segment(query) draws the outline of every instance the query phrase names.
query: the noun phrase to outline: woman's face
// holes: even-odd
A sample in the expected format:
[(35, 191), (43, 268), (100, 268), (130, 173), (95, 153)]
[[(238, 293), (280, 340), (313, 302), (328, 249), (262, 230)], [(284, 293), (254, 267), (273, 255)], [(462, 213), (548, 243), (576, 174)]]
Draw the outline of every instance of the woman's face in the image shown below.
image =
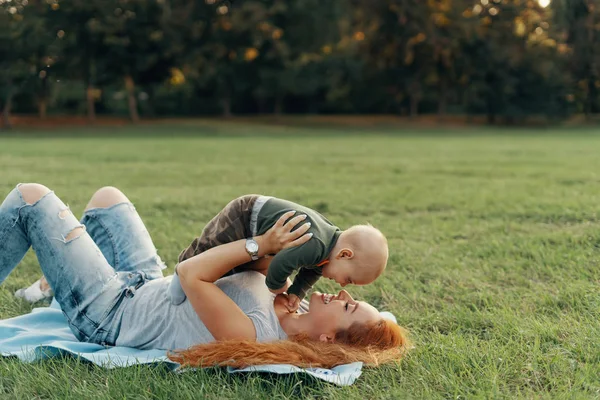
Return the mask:
[(381, 319), (379, 312), (372, 306), (365, 302), (354, 300), (347, 291), (343, 290), (336, 295), (315, 292), (311, 295), (309, 305), (309, 313), (311, 321), (311, 332), (308, 334), (316, 339), (325, 340), (332, 340), (336, 332), (348, 329), (353, 323), (364, 323), (375, 322)]

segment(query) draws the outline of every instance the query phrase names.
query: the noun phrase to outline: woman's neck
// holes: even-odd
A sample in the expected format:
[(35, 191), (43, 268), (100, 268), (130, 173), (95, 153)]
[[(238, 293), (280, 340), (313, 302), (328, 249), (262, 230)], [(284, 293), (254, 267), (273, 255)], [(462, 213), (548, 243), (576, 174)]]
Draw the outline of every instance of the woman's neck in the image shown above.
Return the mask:
[(284, 296), (276, 296), (274, 304), (274, 309), (281, 327), (288, 337), (297, 335), (303, 333), (307, 333), (306, 327), (307, 323), (308, 313), (298, 314), (300, 313), (289, 313), (285, 304), (286, 300)]

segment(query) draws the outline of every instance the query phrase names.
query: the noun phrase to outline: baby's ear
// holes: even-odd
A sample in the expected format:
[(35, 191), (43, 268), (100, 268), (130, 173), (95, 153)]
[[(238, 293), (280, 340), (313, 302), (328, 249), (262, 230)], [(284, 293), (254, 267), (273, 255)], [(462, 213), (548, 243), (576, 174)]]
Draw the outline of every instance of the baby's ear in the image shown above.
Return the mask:
[(340, 251), (337, 258), (342, 259), (350, 259), (354, 258), (354, 252), (352, 249), (346, 248), (344, 248), (340, 250)]

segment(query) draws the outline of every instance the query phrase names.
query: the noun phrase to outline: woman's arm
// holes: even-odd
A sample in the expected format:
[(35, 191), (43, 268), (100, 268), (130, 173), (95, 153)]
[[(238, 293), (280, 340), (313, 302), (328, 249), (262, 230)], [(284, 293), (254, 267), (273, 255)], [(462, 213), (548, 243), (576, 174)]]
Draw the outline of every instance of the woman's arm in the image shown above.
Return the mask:
[[(256, 333), (253, 323), (229, 297), (214, 284), (216, 280), (235, 267), (251, 260), (245, 249), (245, 240), (238, 241), (218, 246), (184, 261), (177, 266), (177, 271), (182, 287), (198, 316), (216, 340), (245, 339), (256, 340)], [(268, 231), (264, 235), (253, 238), (259, 243), (259, 257), (279, 251), (284, 248), (300, 245), (309, 240), (312, 236), (303, 234), (310, 228), (305, 225), (295, 231), (291, 231), (297, 224), (303, 220), (302, 216), (295, 217), (286, 223), (293, 213), (289, 213), (282, 216), (278, 222)]]

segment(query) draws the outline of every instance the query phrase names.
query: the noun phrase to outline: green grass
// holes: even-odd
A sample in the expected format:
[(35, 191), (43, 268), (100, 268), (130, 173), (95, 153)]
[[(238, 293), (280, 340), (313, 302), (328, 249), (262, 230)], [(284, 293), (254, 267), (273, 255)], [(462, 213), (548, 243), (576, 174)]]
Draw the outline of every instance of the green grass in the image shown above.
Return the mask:
[[(7, 193), (19, 182), (37, 181), (51, 187), (79, 214), (94, 190), (106, 184), (120, 187), (135, 203), (171, 273), (178, 253), (229, 200), (244, 193), (262, 193), (283, 197), (318, 209), (341, 227), (368, 222), (380, 227), (390, 240), (391, 258), (385, 273), (373, 286), (350, 288), (351, 293), (397, 315), (400, 324), (408, 328), (416, 347), (399, 365), (367, 370), (354, 386), (342, 389), (301, 376), (275, 377), (260, 375), (230, 376), (216, 369), (175, 376), (159, 368), (140, 367), (109, 371), (68, 359), (25, 365), (10, 359), (0, 359), (0, 397), (14, 398), (202, 398), (326, 398), (349, 399), (384, 398), (600, 398), (600, 131), (589, 129), (543, 131), (539, 130), (398, 131), (387, 127), (353, 128), (302, 127), (208, 122), (129, 128), (15, 133), (0, 138), (0, 192)], [(13, 291), (36, 280), (40, 272), (33, 253), (29, 255), (0, 288), (0, 319), (29, 312), (30, 306), (12, 297)], [(324, 280), (317, 287), (331, 292), (339, 288)]]

